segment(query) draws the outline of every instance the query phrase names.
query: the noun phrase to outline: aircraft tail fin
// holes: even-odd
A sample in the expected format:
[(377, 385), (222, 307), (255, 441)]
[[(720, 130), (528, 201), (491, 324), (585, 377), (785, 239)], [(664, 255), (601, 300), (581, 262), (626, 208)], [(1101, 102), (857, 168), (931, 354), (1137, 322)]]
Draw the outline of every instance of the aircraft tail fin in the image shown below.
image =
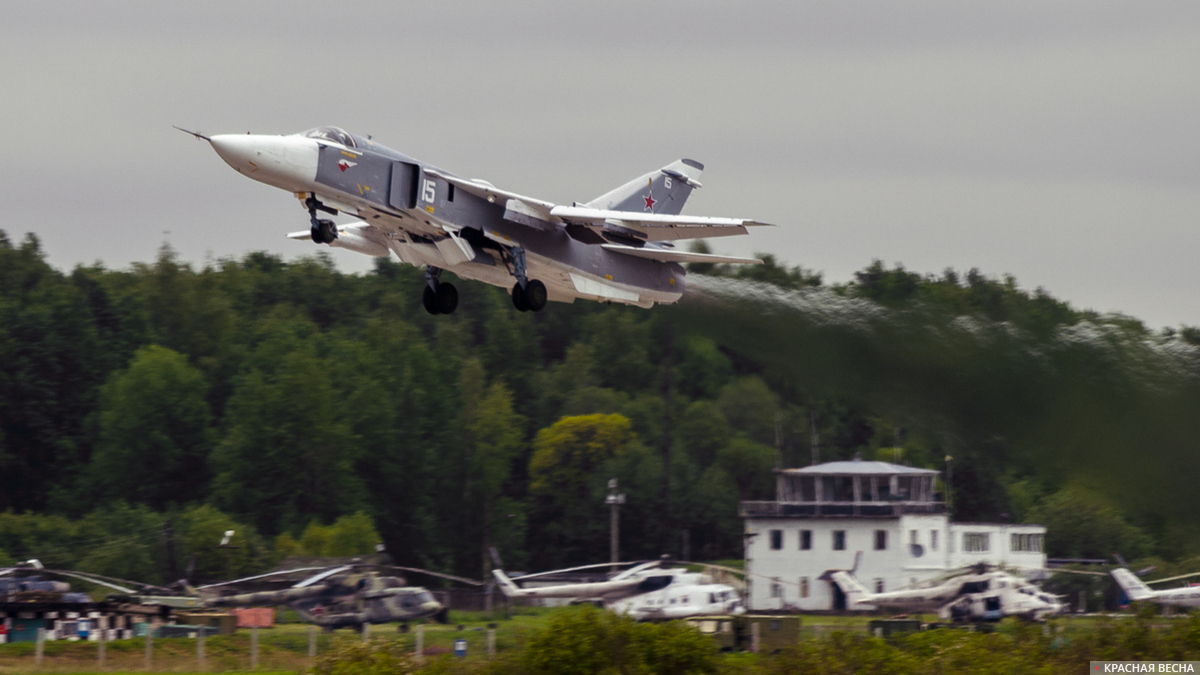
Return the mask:
[(856, 604), (865, 603), (869, 603), (872, 594), (851, 574), (845, 571), (836, 571), (831, 576), (832, 580), (834, 581), (846, 596), (848, 608)]
[(1128, 568), (1120, 568), (1112, 570), (1111, 574), (1128, 597), (1133, 601), (1138, 601), (1150, 599), (1154, 596), (1154, 592), (1139, 579)]
[(492, 574), (497, 581), (503, 594), (507, 597), (517, 597), (523, 595), (522, 589), (518, 586), (506, 575), (502, 569), (495, 569)]
[(639, 177), (589, 202), (584, 206), (607, 210), (674, 215), (679, 215), (693, 189), (702, 187), (698, 180), (704, 165), (692, 159), (680, 159), (662, 168)]

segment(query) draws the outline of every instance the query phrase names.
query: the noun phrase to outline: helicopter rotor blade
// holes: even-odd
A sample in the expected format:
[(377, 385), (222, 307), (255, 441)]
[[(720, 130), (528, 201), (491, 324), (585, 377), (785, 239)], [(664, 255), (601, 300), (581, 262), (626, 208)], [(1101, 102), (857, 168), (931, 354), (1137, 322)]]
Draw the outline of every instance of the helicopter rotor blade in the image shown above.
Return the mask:
[(252, 581), (271, 577), (299, 572), (323, 570), (328, 570), (328, 567), (314, 566), (316, 567), (305, 567), (282, 570), (221, 582), (206, 585), (198, 587), (198, 590), (213, 588), (237, 584), (248, 581)]
[(645, 561), (628, 561), (626, 562), (592, 564), (527, 574), (510, 578), (514, 581), (529, 579), (555, 574), (601, 568), (610, 568), (614, 566), (627, 566), (645, 564)]
[(476, 586), (483, 586), (485, 582), (459, 577), (454, 575), (416, 568), (388, 565), (376, 565), (375, 567), (381, 569), (388, 569), (432, 576), (446, 579), (460, 583)]
[(303, 588), (309, 586), (338, 573), (352, 569), (354, 565), (344, 565), (334, 568), (328, 569), (323, 572), (319, 573), (293, 585), (293, 588)]

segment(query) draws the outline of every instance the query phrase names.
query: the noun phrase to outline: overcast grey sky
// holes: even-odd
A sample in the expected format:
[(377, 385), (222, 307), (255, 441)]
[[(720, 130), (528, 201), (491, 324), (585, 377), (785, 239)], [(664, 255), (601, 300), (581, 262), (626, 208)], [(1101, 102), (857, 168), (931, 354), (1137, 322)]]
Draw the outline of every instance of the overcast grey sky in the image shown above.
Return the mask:
[[(172, 124), (210, 132), (289, 133), (324, 124), (340, 125), (439, 166), (516, 191), (561, 202), (583, 201), (683, 155), (705, 162), (704, 188), (692, 196), (687, 213), (751, 217), (780, 224), (776, 229), (711, 242), (717, 251), (739, 254), (768, 252), (842, 282), (877, 258), (922, 272), (977, 267), (989, 275), (1013, 274), (1028, 290), (1040, 286), (1079, 307), (1128, 313), (1157, 326), (1200, 323), (1200, 133), (1200, 2), (963, 2), (958, 0), (718, 2), (337, 2), (23, 2), (0, 0), (1, 228), (16, 240), (31, 230), (41, 238), (52, 262), (64, 268), (99, 260), (112, 269), (151, 259), (165, 236), (185, 259), (197, 262), (265, 249), (290, 257), (312, 251), (312, 244), (284, 239), (284, 232), (306, 228), (306, 215), (292, 196), (238, 176), (206, 145), (171, 129)], [(344, 270), (367, 270), (371, 260), (343, 250), (332, 253)]]

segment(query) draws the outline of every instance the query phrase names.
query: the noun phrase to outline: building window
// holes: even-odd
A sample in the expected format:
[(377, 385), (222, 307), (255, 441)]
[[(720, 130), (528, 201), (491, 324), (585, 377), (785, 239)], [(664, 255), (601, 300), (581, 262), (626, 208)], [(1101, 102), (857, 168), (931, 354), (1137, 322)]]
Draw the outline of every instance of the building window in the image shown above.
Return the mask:
[(986, 552), (990, 551), (990, 533), (985, 533), (968, 532), (963, 534), (963, 551), (968, 553), (975, 552)]
[(884, 579), (875, 579), (875, 593), (884, 593)]
[(874, 550), (887, 550), (887, 530), (875, 530), (874, 543)]
[(935, 551), (938, 550), (938, 530), (930, 530), (930, 548)]
[(800, 530), (799, 545), (800, 550), (811, 550), (812, 546), (812, 530)]
[(832, 545), (833, 550), (841, 551), (846, 549), (846, 532), (843, 530), (834, 530), (832, 533), (833, 540)]
[(1027, 552), (1040, 553), (1043, 549), (1043, 535), (1039, 533), (1030, 533), (1026, 534), (1011, 534), (1011, 550), (1014, 552)]
[(771, 585), (770, 590), (770, 598), (783, 598), (783, 590), (782, 586), (778, 581), (774, 581)]
[(808, 598), (810, 593), (809, 586), (809, 577), (801, 577), (799, 584), (799, 594), (801, 598)]
[(910, 530), (910, 544), (914, 545), (918, 544), (918, 531), (914, 529), (915, 530)]
[(782, 546), (783, 534), (782, 530), (774, 529), (770, 531), (770, 550), (782, 550)]

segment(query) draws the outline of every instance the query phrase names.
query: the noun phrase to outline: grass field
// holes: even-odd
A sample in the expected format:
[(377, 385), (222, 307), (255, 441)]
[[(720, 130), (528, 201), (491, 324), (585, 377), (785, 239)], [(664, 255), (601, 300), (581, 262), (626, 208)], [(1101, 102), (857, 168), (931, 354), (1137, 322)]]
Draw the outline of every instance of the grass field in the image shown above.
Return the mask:
[[(150, 670), (146, 668), (144, 638), (107, 643), (105, 667), (99, 668), (97, 642), (46, 642), (42, 667), (36, 668), (34, 643), (0, 644), (0, 675), (40, 672), (66, 673), (229, 672), (249, 671), (251, 664), (251, 631), (243, 629), (233, 636), (216, 636), (205, 639), (205, 661), (202, 669), (196, 654), (196, 640), (184, 638), (157, 638), (153, 640), (153, 656)], [(425, 654), (432, 655), (451, 653), (455, 640), (466, 639), (469, 658), (485, 658), (488, 624), (496, 625), (496, 650), (502, 651), (517, 645), (523, 633), (543, 628), (558, 609), (518, 608), (511, 618), (489, 618), (482, 613), (451, 612), (449, 624), (423, 623)], [(298, 673), (312, 665), (308, 656), (309, 624), (289, 623), (259, 631), (258, 673)], [(801, 638), (825, 635), (837, 631), (865, 631), (872, 616), (841, 616), (807, 615), (802, 618)], [(406, 650), (415, 649), (416, 631), (400, 632), (398, 623), (371, 626), (369, 640), (394, 643)], [(1057, 619), (1054, 624), (1056, 634), (1068, 638), (1090, 632), (1100, 619), (1091, 617)], [(362, 640), (360, 635), (347, 629), (332, 633), (316, 632), (317, 654), (323, 653), (337, 640)], [(1001, 634), (1014, 630), (1015, 621), (1005, 621), (996, 627)], [(1160, 617), (1155, 624), (1168, 625), (1177, 618)], [(935, 616), (922, 616), (923, 621), (934, 621)]]

